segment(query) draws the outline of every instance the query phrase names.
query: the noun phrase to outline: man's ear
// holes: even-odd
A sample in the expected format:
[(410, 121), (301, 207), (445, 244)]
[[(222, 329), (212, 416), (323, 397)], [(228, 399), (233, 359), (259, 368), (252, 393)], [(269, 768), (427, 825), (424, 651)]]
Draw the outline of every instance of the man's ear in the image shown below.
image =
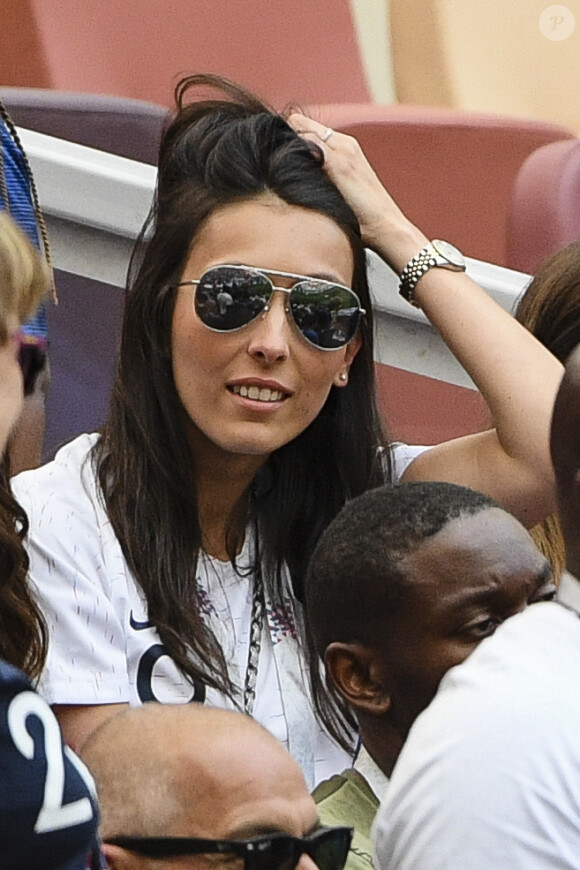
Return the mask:
[(359, 643), (332, 642), (327, 648), (325, 654), (325, 663), (328, 676), (337, 691), (348, 705), (354, 709), (377, 715), (385, 714), (391, 708), (391, 700), (382, 666), (376, 651)]

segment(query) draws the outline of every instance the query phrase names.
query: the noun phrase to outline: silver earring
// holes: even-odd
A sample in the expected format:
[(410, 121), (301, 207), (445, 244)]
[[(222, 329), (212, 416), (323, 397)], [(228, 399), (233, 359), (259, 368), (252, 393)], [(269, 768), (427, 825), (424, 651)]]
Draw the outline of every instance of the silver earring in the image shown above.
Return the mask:
[(347, 373), (341, 372), (339, 375), (339, 379), (341, 382), (346, 383), (348, 378)]

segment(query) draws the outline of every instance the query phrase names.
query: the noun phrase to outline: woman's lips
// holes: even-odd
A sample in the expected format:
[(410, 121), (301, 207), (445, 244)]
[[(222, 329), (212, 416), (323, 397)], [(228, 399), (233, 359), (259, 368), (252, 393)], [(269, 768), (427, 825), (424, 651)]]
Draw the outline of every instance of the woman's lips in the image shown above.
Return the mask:
[(269, 387), (261, 387), (254, 385), (235, 384), (229, 387), (232, 392), (239, 395), (243, 398), (248, 398), (252, 400), (269, 403), (278, 402), (287, 398), (288, 394), (279, 389), (273, 389)]

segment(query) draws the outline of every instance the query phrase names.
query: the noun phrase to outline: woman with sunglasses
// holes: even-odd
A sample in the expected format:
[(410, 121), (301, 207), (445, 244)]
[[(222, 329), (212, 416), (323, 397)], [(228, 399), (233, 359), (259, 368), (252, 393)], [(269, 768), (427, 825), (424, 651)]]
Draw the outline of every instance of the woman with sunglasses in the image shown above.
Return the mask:
[[(313, 714), (302, 662), (300, 601), (307, 562), (320, 534), (346, 500), (390, 478), (449, 480), (486, 491), (531, 525), (553, 507), (553, 485), (547, 438), (551, 405), (561, 376), (560, 364), (460, 271), (461, 261), (449, 249), (433, 254), (424, 235), (407, 221), (377, 179), (355, 141), (296, 114), (287, 121), (232, 84), (210, 76), (192, 76), (177, 86), (178, 112), (162, 140), (156, 201), (134, 262), (126, 306), (119, 364), (109, 416), (102, 434), (77, 438), (46, 467), (17, 477), (16, 490), (30, 514), (31, 576), (38, 590), (50, 632), (49, 658), (41, 689), (54, 706), (68, 740), (79, 746), (95, 726), (128, 703), (197, 701), (246, 710), (289, 747), (311, 785), (345, 767), (345, 755), (320, 729)], [(375, 403), (371, 310), (363, 245), (373, 246), (404, 277), (407, 296), (422, 307), (471, 375), (490, 405), (497, 429), (426, 450), (399, 445), (386, 450)], [(219, 96), (187, 102), (199, 84), (221, 88)]]

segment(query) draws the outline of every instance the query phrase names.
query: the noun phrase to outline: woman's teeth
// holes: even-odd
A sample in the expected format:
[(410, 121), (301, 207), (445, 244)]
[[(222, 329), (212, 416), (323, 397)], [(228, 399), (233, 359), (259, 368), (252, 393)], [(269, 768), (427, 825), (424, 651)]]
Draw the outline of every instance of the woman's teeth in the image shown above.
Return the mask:
[(273, 390), (269, 388), (259, 388), (256, 386), (247, 387), (243, 385), (235, 385), (231, 388), (233, 393), (241, 395), (243, 397), (264, 402), (275, 402), (280, 401), (285, 397), (281, 390)]

